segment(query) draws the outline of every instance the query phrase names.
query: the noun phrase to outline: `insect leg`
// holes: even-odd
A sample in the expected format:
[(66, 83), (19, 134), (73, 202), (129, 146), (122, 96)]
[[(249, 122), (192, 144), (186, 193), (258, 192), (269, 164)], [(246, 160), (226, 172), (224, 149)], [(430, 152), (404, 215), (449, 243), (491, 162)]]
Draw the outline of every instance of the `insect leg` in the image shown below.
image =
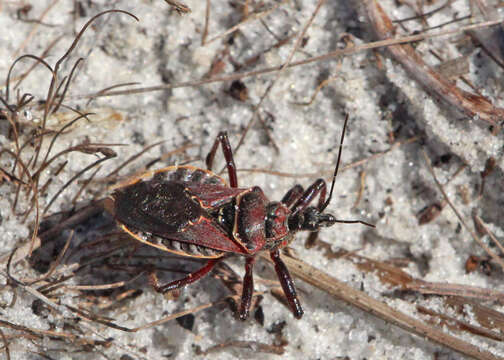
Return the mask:
[[(319, 193), (318, 209), (320, 210), (324, 206), (326, 197), (327, 189), (327, 185), (323, 179), (318, 179), (302, 194), (292, 208), (292, 213), (294, 214), (304, 210), (315, 198)], [(315, 243), (318, 237), (318, 231), (309, 234), (308, 238), (305, 244), (306, 248), (311, 248)]]
[(245, 320), (248, 318), (254, 286), (253, 283), (253, 268), (255, 261), (255, 257), (246, 257), (245, 272), (244, 279), (243, 279), (241, 303), (240, 305), (239, 316), (241, 320)]
[(295, 203), (301, 196), (303, 194), (304, 190), (302, 186), (298, 184), (297, 184), (291, 188), (284, 196), (281, 201), (284, 204), (288, 207), (289, 207)]
[(298, 299), (293, 281), (290, 275), (286, 266), (280, 257), (279, 251), (278, 249), (270, 252), (270, 256), (274, 263), (275, 270), (279, 279), (290, 308), (296, 318), (299, 319), (303, 316), (304, 312), (300, 303)]
[(326, 182), (322, 179), (317, 179), (302, 195), (297, 201), (292, 208), (292, 213), (295, 214), (303, 210), (314, 200), (317, 195), (319, 195), (318, 209), (320, 210), (323, 205), (324, 205), (327, 191), (327, 187)]
[(210, 259), (203, 267), (196, 271), (187, 275), (187, 276), (181, 279), (173, 281), (164, 285), (160, 285), (157, 277), (155, 272), (152, 272), (149, 277), (149, 281), (152, 286), (156, 291), (160, 293), (164, 293), (180, 288), (184, 286), (192, 283), (200, 279), (209, 273), (213, 268), (220, 260), (220, 259)]
[(237, 178), (236, 167), (234, 161), (232, 149), (230, 145), (228, 137), (227, 132), (220, 132), (217, 137), (211, 149), (206, 158), (206, 164), (208, 170), (212, 170), (213, 163), (218, 147), (219, 143), (221, 144), (228, 172), (230, 187), (234, 188), (238, 187), (238, 182)]

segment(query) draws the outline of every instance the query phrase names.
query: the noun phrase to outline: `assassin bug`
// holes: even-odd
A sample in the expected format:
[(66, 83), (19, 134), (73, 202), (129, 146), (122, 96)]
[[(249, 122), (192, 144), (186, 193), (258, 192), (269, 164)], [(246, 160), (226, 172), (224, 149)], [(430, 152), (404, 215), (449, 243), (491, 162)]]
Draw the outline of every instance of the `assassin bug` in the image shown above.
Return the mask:
[[(239, 316), (244, 320), (248, 317), (253, 290), (253, 268), (256, 254), (260, 251), (269, 251), (277, 274), (291, 310), (296, 318), (302, 318), (303, 311), (297, 296), (294, 284), (286, 266), (281, 259), (279, 250), (289, 244), (296, 232), (304, 230), (314, 232), (337, 223), (358, 223), (374, 226), (359, 220), (338, 220), (332, 215), (324, 212), (331, 200), (339, 165), (348, 116), (344, 123), (336, 165), (328, 198), (326, 182), (322, 179), (317, 180), (305, 190), (301, 185), (296, 185), (289, 190), (280, 202), (270, 202), (259, 187), (239, 188), (237, 175), (231, 147), (226, 132), (219, 133), (206, 159), (207, 170), (191, 166), (173, 166), (143, 174), (126, 185), (117, 189), (107, 200), (106, 208), (111, 212), (121, 228), (138, 241), (164, 251), (184, 256), (207, 259), (207, 263), (203, 267), (181, 279), (160, 285), (154, 271), (150, 275), (150, 282), (157, 292), (164, 293), (197, 281), (210, 272), (215, 265), (228, 254), (238, 254), (246, 257), (245, 270)], [(219, 143), (222, 148), (229, 178), (229, 186), (222, 178), (211, 171)], [(318, 195), (318, 206), (309, 206)]]

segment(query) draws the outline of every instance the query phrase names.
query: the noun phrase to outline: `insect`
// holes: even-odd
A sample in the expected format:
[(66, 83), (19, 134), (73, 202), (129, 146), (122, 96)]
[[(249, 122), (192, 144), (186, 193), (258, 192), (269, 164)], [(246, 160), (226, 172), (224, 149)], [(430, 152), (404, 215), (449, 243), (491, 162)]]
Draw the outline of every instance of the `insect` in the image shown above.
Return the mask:
[[(181, 279), (160, 285), (155, 272), (151, 272), (149, 280), (156, 291), (162, 293), (174, 290), (197, 281), (210, 272), (215, 265), (230, 253), (245, 256), (245, 270), (239, 316), (243, 321), (248, 317), (253, 291), (253, 268), (258, 251), (269, 251), (277, 274), (291, 310), (296, 318), (302, 318), (303, 310), (298, 299), (293, 281), (280, 255), (280, 249), (288, 245), (297, 231), (318, 232), (321, 228), (331, 226), (337, 223), (358, 223), (374, 226), (359, 220), (338, 220), (332, 215), (324, 212), (331, 200), (339, 164), (348, 116), (344, 124), (337, 161), (328, 198), (326, 200), (327, 186), (323, 179), (318, 179), (305, 190), (300, 184), (292, 187), (280, 201), (269, 201), (259, 186), (244, 188), (238, 187), (238, 179), (231, 146), (226, 132), (220, 132), (206, 158), (207, 170), (191, 166), (173, 166), (145, 173), (128, 184), (117, 189), (107, 200), (106, 208), (111, 212), (121, 228), (138, 241), (164, 251), (184, 256), (207, 259), (206, 264), (198, 270)], [(210, 170), (220, 143), (224, 155), (230, 184)], [(309, 206), (318, 197), (318, 206)]]

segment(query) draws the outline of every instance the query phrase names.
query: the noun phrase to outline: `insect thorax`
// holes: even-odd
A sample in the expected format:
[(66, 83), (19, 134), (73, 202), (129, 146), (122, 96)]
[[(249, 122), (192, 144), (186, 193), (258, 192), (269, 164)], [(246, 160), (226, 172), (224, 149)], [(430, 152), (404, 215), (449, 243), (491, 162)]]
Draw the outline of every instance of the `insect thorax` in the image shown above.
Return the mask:
[(233, 237), (233, 229), (235, 221), (236, 210), (235, 207), (235, 202), (233, 198), (233, 201), (224, 205), (214, 212), (211, 215), (226, 234), (231, 238)]

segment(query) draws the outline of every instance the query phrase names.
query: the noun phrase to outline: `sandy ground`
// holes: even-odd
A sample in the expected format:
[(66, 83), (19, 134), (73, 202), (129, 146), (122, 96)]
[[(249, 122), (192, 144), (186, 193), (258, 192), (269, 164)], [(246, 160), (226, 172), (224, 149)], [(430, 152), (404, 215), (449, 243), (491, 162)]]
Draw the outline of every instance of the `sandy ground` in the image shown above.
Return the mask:
[[(432, 221), (420, 227), (417, 213), (433, 203), (445, 205), (424, 160), (424, 149), (428, 155), (448, 195), (472, 229), (471, 213), (476, 213), (497, 236), (502, 236), (502, 134), (493, 137), (486, 122), (464, 117), (425, 92), (386, 52), (366, 51), (288, 69), (277, 78), (276, 72), (243, 78), (249, 97), (243, 102), (230, 95), (231, 80), (135, 94), (101, 97), (88, 103), (87, 95), (117, 84), (136, 82), (143, 86), (178, 84), (200, 79), (279, 66), (289, 57), (297, 38), (316, 9), (317, 1), (264, 2), (250, 1), (250, 12), (260, 12), (279, 5), (263, 18), (250, 20), (234, 33), (203, 44), (205, 2), (188, 0), (192, 13), (180, 16), (163, 1), (83, 1), (80, 15), (74, 16), (74, 1), (37, 1), (23, 19), (37, 19), (48, 9), (40, 25), (18, 19), (19, 1), (0, 2), (0, 74), (4, 80), (13, 61), (21, 54), (41, 55), (55, 39), (59, 39), (44, 60), (53, 67), (90, 17), (110, 8), (127, 10), (140, 18), (138, 22), (123, 13), (101, 17), (88, 29), (69, 59), (62, 64), (60, 74), (67, 75), (78, 58), (83, 57), (64, 104), (96, 114), (81, 122), (56, 142), (51, 154), (85, 141), (128, 145), (114, 148), (119, 157), (104, 163), (96, 178), (101, 178), (143, 147), (163, 140), (133, 164), (121, 170), (119, 175), (128, 176), (151, 160), (185, 144), (194, 144), (182, 155), (173, 155), (154, 166), (159, 167), (205, 156), (219, 131), (226, 130), (235, 147), (267, 88), (274, 83), (258, 110), (263, 124), (256, 119), (235, 158), (241, 186), (259, 185), (271, 200), (278, 200), (297, 182), (306, 187), (320, 176), (329, 180), (336, 158), (345, 113), (350, 115), (335, 195), (328, 209), (340, 219), (359, 219), (376, 224), (376, 230), (360, 225), (338, 224), (322, 231), (319, 237), (335, 251), (342, 249), (379, 261), (393, 261), (411, 276), (428, 281), (461, 284), (503, 291), (502, 270), (496, 262), (489, 262), (490, 274), (477, 270), (467, 274), (464, 265), (469, 255), (487, 256), (448, 206)], [(277, 279), (266, 261), (256, 265), (256, 290), (266, 291), (261, 303), (265, 325), (251, 319), (245, 323), (235, 319), (229, 307), (221, 305), (196, 313), (191, 331), (174, 321), (135, 333), (128, 333), (95, 323), (86, 323), (84, 337), (97, 340), (114, 339), (108, 345), (80, 345), (49, 336), (15, 338), (22, 332), (3, 327), (12, 359), (163, 359), (192, 359), (197, 350), (232, 341), (252, 341), (268, 344), (279, 342), (278, 327), (286, 342), (284, 359), (459, 359), (462, 355), (411, 334), (344, 303), (298, 280), (297, 285), (306, 315), (299, 321), (270, 293), (271, 281)], [(418, 305), (479, 325), (468, 305), (465, 316), (446, 306), (445, 297), (396, 292), (375, 273), (361, 271), (349, 258), (332, 259), (324, 249), (303, 247), (307, 234), (298, 234), (292, 246), (295, 256), (396, 309), (423, 320), (430, 318), (418, 313)], [(124, 327), (136, 327), (167, 315), (221, 299), (230, 292), (212, 276), (184, 289), (177, 300), (168, 300), (150, 289), (144, 276), (127, 286), (142, 293), (102, 313)], [(320, 8), (293, 58), (295, 62), (345, 47), (344, 35), (356, 46), (375, 40), (360, 2), (328, 1)], [(440, 63), (430, 49), (446, 60), (464, 55), (469, 68), (464, 76), (497, 106), (504, 106), (501, 89), (502, 69), (461, 33), (419, 43), (416, 48), (432, 66)], [(16, 303), (10, 307), (14, 291), (8, 285), (0, 293), (0, 319), (35, 329), (72, 332), (73, 314), (62, 315), (51, 310), (35, 311), (34, 296), (18, 287)], [(35, 218), (33, 211), (26, 221), (11, 212), (14, 193), (12, 183), (0, 183), (0, 250), (4, 260), (14, 247), (28, 243)], [(242, 1), (213, 1), (211, 7), (207, 40), (211, 40), (242, 20)], [(54, 173), (60, 161), (42, 174), (53, 181), (40, 199), (42, 209), (61, 186), (98, 157), (75, 152), (65, 157), (69, 164), (56, 177)], [(403, 23), (402, 35), (470, 14), (469, 2), (457, 0), (422, 22), (416, 20)], [(36, 100), (45, 99), (51, 78), (48, 70), (39, 65), (15, 90), (11, 84), (10, 103), (23, 93), (31, 93)], [(204, 359), (277, 358), (252, 345), (245, 348), (235, 346), (199, 357)], [(501, 357), (504, 353), (501, 343), (465, 332), (452, 333)], [(71, 203), (81, 184), (72, 183), (51, 206), (49, 213), (72, 209)], [(384, 0), (381, 4), (392, 19), (414, 16), (413, 8)], [(21, 113), (27, 133), (40, 124), (40, 111), (34, 102)], [(76, 115), (64, 107), (46, 124), (51, 129), (59, 129)], [(107, 187), (96, 180), (78, 197), (83, 203), (103, 194)], [(62, 291), (53, 300), (60, 304), (76, 306), (84, 302), (78, 292)], [(11, 270), (18, 279), (41, 276), (24, 260)], [(482, 171), (489, 156), (496, 159), (496, 169), (487, 177), (484, 191), (480, 195)], [(14, 151), (14, 144), (7, 136), (7, 122), (0, 121), (0, 147)], [(34, 62), (26, 58), (15, 67), (12, 84)], [(69, 279), (69, 285), (99, 282), (88, 275)], [(243, 258), (234, 257), (225, 262), (242, 275)], [(9, 169), (14, 161), (4, 153), (0, 157), (0, 167)], [(307, 106), (319, 83), (331, 79)], [(434, 1), (424, 12), (439, 8), (441, 1)], [(25, 196), (21, 196), (19, 210), (28, 208)], [(502, 305), (487, 302), (494, 310), (502, 311)], [(468, 22), (448, 25), (443, 30), (462, 26)], [(193, 269), (195, 264), (184, 262), (180, 267)], [(121, 289), (101, 296), (117, 296)], [(463, 165), (467, 165), (455, 178), (451, 178)], [(344, 167), (364, 159), (359, 166)], [(0, 92), (5, 98), (5, 80)], [(28, 146), (25, 160), (33, 150)], [(456, 85), (469, 89), (459, 80)]]

